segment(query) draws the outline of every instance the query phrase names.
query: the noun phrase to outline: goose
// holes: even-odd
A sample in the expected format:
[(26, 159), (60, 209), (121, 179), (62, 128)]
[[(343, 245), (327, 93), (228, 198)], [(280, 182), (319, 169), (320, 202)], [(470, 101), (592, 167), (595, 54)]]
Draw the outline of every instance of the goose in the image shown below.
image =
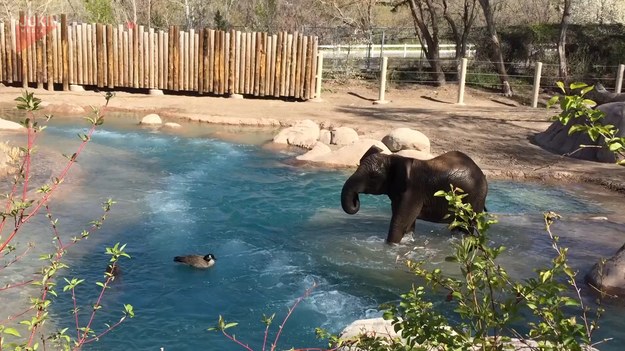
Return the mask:
[(216, 258), (213, 254), (208, 254), (204, 256), (200, 255), (194, 255), (178, 256), (174, 257), (174, 262), (178, 262), (198, 268), (207, 268), (211, 267), (215, 264)]

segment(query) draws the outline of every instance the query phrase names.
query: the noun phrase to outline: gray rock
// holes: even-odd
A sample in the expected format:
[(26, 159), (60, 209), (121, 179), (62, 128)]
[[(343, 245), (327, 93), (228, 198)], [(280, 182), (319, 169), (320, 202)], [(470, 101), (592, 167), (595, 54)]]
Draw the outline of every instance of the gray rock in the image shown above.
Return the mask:
[(382, 142), (387, 146), (390, 151), (395, 152), (402, 150), (417, 150), (430, 153), (430, 141), (423, 133), (409, 128), (396, 128), (390, 132), (390, 133), (383, 137)]
[(602, 291), (612, 295), (625, 296), (625, 245), (623, 245), (615, 254), (602, 265), (601, 262), (597, 262), (586, 276), (586, 282), (590, 285)]
[(357, 141), (359, 137), (357, 133), (354, 129), (347, 127), (339, 127), (331, 131), (331, 144), (336, 145), (342, 146), (351, 144)]
[(327, 129), (321, 129), (320, 132), (319, 141), (327, 145), (331, 144), (331, 131)]
[(20, 124), (19, 123), (3, 119), (0, 118), (0, 130), (12, 130), (25, 131), (26, 129), (25, 127)]
[(293, 125), (293, 126), (282, 129), (273, 139), (274, 143), (293, 145), (309, 149), (313, 148), (319, 139), (320, 131), (319, 125), (310, 120), (302, 120)]
[(318, 141), (313, 148), (304, 154), (297, 156), (296, 159), (302, 161), (313, 161), (318, 158), (322, 157), (324, 155), (328, 154), (332, 151), (329, 146), (320, 141)]
[(152, 125), (161, 124), (162, 124), (162, 120), (158, 114), (148, 114), (141, 119), (140, 124)]
[(311, 162), (316, 162), (335, 167), (357, 167), (363, 154), (373, 145), (380, 147), (383, 151), (383, 153), (389, 154), (391, 153), (385, 145), (381, 141), (372, 139), (359, 139), (359, 140), (351, 144), (342, 147), (329, 153), (326, 153), (310, 159)]
[[(587, 120), (579, 120), (571, 119), (565, 127), (560, 121), (555, 121), (543, 132), (537, 134), (531, 139), (534, 143), (552, 152), (569, 156), (575, 158), (608, 163), (612, 163), (616, 162), (616, 156), (605, 147), (603, 138), (599, 138), (593, 142), (585, 132), (577, 132), (569, 135), (568, 132), (572, 125), (585, 123)], [(625, 137), (625, 102), (612, 102), (596, 107), (606, 114), (602, 124), (610, 124), (615, 126), (618, 130), (617, 137)], [(588, 147), (580, 149), (580, 145), (603, 146), (601, 147)]]

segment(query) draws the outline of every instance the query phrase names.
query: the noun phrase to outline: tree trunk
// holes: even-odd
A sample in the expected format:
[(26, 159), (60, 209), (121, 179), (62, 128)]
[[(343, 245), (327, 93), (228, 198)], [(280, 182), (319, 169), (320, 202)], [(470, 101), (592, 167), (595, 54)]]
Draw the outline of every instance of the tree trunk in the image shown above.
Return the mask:
[(478, 0), (483, 10), (487, 27), (488, 34), (493, 45), (492, 47), (493, 63), (498, 73), (502, 86), (502, 92), (504, 96), (511, 97), (513, 94), (503, 60), (503, 56), (495, 25), (493, 9), (489, 0)]
[(430, 0), (425, 0), (427, 3), (429, 16), (431, 22), (432, 32), (430, 33), (429, 29), (424, 20), (424, 15), (421, 7), (417, 6), (415, 0), (409, 0), (408, 2), (419, 39), (423, 46), (423, 39), (428, 48), (423, 48), (425, 55), (432, 70), (431, 74), (432, 74), (433, 81), (438, 87), (447, 84), (440, 60), (438, 32), (438, 17)]
[(571, 0), (564, 0), (563, 14), (561, 20), (559, 38), (557, 49), (559, 60), (559, 79), (563, 82), (568, 82), (568, 71), (566, 55), (565, 49), (566, 43), (566, 36), (571, 14), (570, 11), (571, 4)]

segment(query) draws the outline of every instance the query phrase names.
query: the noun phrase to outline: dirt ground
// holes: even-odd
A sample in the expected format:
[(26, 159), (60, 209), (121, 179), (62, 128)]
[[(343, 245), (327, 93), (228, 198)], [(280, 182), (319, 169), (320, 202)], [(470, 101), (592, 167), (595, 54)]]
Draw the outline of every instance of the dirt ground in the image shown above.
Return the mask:
[[(136, 114), (158, 113), (165, 121), (183, 123), (188, 120), (237, 125), (264, 126), (287, 126), (298, 120), (311, 119), (324, 127), (347, 126), (354, 128), (360, 135), (380, 139), (391, 130), (398, 127), (409, 127), (420, 131), (429, 137), (434, 155), (453, 150), (459, 150), (468, 154), (482, 167), (489, 178), (532, 179), (594, 183), (625, 194), (625, 167), (567, 158), (546, 151), (530, 142), (531, 136), (546, 129), (550, 124), (549, 117), (558, 112), (544, 107), (529, 108), (497, 94), (467, 89), (463, 105), (456, 104), (457, 86), (439, 88), (425, 87), (389, 90), (385, 95), (386, 104), (373, 104), (378, 98), (378, 88), (356, 83), (342, 85), (325, 83), (320, 101), (287, 101), (271, 99), (247, 98), (241, 99), (222, 97), (169, 95), (155, 96), (137, 93), (117, 92), (109, 107), (109, 111), (124, 111)], [(46, 104), (46, 112), (61, 115), (84, 116), (84, 111), (90, 111), (89, 105), (98, 106), (104, 103), (103, 93), (94, 91), (78, 92), (54, 92), (32, 89)], [(2, 87), (0, 91), (0, 108), (15, 108), (14, 99), (21, 94), (22, 88)]]

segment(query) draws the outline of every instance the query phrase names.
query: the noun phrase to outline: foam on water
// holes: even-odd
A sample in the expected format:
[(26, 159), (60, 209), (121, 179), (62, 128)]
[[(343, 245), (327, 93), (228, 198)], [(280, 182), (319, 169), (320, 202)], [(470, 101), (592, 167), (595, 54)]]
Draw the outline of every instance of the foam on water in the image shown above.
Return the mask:
[[(323, 327), (336, 333), (353, 320), (380, 316), (379, 304), (395, 300), (416, 280), (396, 258), (426, 259), (431, 266), (445, 267), (444, 259), (456, 238), (442, 225), (418, 221), (415, 232), (398, 245), (389, 246), (384, 243), (391, 213), (387, 197), (361, 195), (361, 211), (352, 217), (340, 209), (340, 191), (348, 172), (304, 170), (283, 163), (288, 153), (274, 153), (248, 143), (230, 143), (209, 138), (212, 132), (193, 127), (197, 136), (171, 135), (120, 123), (105, 124), (96, 134), (80, 161), (82, 176), (72, 184), (72, 195), (62, 199), (57, 211), (64, 214), (62, 225), (78, 229), (100, 214), (98, 204), (109, 196), (118, 201), (100, 233), (68, 256), (71, 268), (64, 276), (85, 278), (90, 282), (78, 291), (80, 302), (89, 305), (99, 294), (93, 281), (100, 278), (108, 260), (101, 246), (125, 241), (132, 259), (121, 262), (122, 274), (107, 293), (95, 327), (118, 320), (123, 302), (135, 306), (136, 317), (86, 349), (93, 350), (129, 349), (158, 350), (232, 349), (237, 347), (218, 333), (206, 331), (220, 316), (240, 324), (233, 330), (239, 339), (258, 349), (263, 339), (262, 315), (277, 314), (269, 335), (273, 335), (290, 307), (313, 283), (318, 285), (293, 313), (284, 330), (279, 347), (323, 347), (325, 343), (314, 338), (314, 327)], [(547, 263), (554, 255), (542, 227), (542, 210), (557, 210), (566, 218), (554, 226), (563, 246), (568, 246), (573, 266), (583, 272), (602, 255), (610, 255), (623, 241), (623, 224), (586, 222), (583, 214), (595, 212), (599, 204), (559, 188), (527, 184), (491, 181), (487, 208), (499, 216), (500, 223), (492, 227), (492, 241), (509, 247), (502, 261), (515, 277), (532, 275), (533, 263)], [(83, 129), (68, 121), (49, 128), (44, 143), (67, 151)], [(192, 253), (217, 255), (217, 265), (209, 270), (196, 270), (173, 263), (173, 256)], [(52, 313), (61, 326), (72, 327), (71, 300), (62, 294)], [(625, 322), (613, 318), (600, 331), (621, 330)]]

